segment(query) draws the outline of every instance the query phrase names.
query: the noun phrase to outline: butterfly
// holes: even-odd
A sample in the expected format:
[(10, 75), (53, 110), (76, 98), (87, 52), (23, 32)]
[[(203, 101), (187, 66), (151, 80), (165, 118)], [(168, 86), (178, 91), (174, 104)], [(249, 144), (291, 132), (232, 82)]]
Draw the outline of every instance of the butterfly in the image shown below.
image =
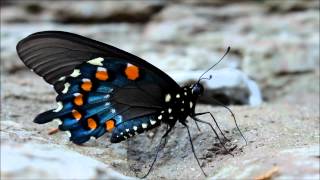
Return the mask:
[[(196, 83), (181, 87), (170, 77), (162, 71), (141, 58), (109, 45), (73, 33), (58, 31), (45, 31), (32, 34), (20, 41), (17, 46), (17, 53), (25, 65), (53, 86), (58, 95), (56, 99), (58, 107), (39, 114), (34, 120), (35, 123), (42, 124), (55, 120), (59, 122), (59, 130), (69, 132), (71, 141), (76, 144), (84, 143), (93, 137), (98, 138), (107, 133), (111, 133), (110, 143), (118, 143), (136, 135), (157, 127), (163, 124), (167, 125), (166, 131), (161, 138), (156, 155), (145, 177), (149, 174), (157, 158), (160, 146), (178, 121), (187, 129), (193, 153), (202, 172), (206, 175), (201, 166), (194, 149), (186, 119), (190, 117), (197, 123), (203, 123), (210, 126), (215, 135), (219, 137), (217, 132), (210, 123), (199, 119), (199, 115), (210, 114), (222, 135), (226, 138), (210, 112), (195, 113), (195, 108), (198, 98), (203, 94), (204, 90), (201, 80), (211, 78), (202, 78), (206, 73), (214, 67), (217, 63), (204, 72)], [(218, 64), (229, 51), (229, 47), (227, 51), (218, 62)], [(238, 129), (243, 136), (236, 123)]]

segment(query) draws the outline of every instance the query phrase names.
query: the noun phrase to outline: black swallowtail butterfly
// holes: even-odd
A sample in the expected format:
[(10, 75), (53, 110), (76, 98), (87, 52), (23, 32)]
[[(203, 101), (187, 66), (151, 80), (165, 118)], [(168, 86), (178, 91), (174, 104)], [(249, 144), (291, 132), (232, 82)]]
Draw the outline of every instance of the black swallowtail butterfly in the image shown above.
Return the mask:
[[(70, 132), (70, 140), (78, 145), (87, 141), (92, 137), (98, 138), (107, 132), (111, 132), (111, 143), (118, 143), (135, 135), (154, 128), (163, 123), (167, 124), (167, 130), (160, 140), (159, 146), (178, 121), (187, 128), (192, 150), (201, 170), (205, 174), (195, 153), (186, 119), (189, 115), (195, 122), (204, 123), (210, 126), (215, 135), (219, 137), (217, 132), (210, 123), (200, 120), (197, 116), (205, 114), (213, 115), (209, 112), (195, 113), (195, 108), (198, 97), (202, 95), (204, 89), (200, 82), (203, 75), (209, 71), (214, 65), (201, 75), (197, 83), (187, 86), (181, 87), (165, 73), (142, 59), (138, 57), (109, 45), (78, 35), (66, 32), (54, 31), (46, 31), (32, 34), (19, 42), (17, 46), (17, 52), (24, 64), (52, 85), (58, 94), (56, 100), (58, 105), (57, 109), (50, 110), (40, 114), (34, 119), (35, 123), (43, 124), (55, 120), (60, 121), (59, 130)], [(145, 177), (149, 174), (157, 157), (159, 149)], [(215, 120), (216, 125), (224, 137), (218, 125)], [(226, 55), (229, 49), (218, 62)]]

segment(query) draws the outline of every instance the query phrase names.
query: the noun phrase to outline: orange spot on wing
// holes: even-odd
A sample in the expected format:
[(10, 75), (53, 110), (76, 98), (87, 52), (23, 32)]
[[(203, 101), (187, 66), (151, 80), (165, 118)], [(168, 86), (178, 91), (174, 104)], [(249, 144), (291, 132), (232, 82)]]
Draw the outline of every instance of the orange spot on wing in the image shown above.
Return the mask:
[(106, 70), (107, 69), (102, 69), (100, 70), (98, 69), (95, 75), (95, 77), (99, 80), (105, 81), (106, 80), (109, 78), (108, 74)]
[(76, 110), (72, 110), (72, 114), (73, 116), (76, 120), (80, 120), (82, 116), (81, 113)]
[(83, 105), (83, 95), (81, 94), (79, 94), (75, 97), (74, 102), (75, 104), (79, 106)]
[(92, 85), (91, 81), (89, 79), (84, 81), (83, 82), (81, 86), (81, 88), (85, 91), (91, 91)]
[(89, 118), (87, 119), (88, 127), (91, 129), (96, 129), (97, 128), (97, 124), (93, 118)]
[(106, 130), (110, 132), (111, 132), (114, 127), (115, 127), (115, 123), (114, 120), (111, 119), (111, 120), (106, 121), (105, 125), (106, 123)]
[(125, 73), (128, 79), (133, 80), (137, 79), (139, 76), (139, 68), (136, 66), (129, 64), (125, 70)]

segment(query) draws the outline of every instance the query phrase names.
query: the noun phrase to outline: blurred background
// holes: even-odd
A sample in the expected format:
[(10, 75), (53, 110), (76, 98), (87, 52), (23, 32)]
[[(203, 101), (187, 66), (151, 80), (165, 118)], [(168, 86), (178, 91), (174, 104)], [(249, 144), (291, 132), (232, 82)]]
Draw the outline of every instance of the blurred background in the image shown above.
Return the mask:
[[(231, 50), (224, 60), (206, 75), (212, 74), (214, 79), (204, 82), (207, 92), (200, 102), (213, 105), (215, 103), (210, 98), (218, 99), (227, 105), (245, 105), (246, 111), (250, 111), (250, 105), (260, 116), (266, 116), (263, 107), (285, 107), (283, 111), (289, 119), (295, 116), (292, 112), (298, 109), (303, 112), (293, 112), (303, 115), (299, 119), (312, 117), (313, 129), (306, 129), (314, 134), (313, 138), (320, 138), (317, 130), (319, 119), (319, 0), (227, 0), (182, 0), (126, 1), (22, 1), (1, 0), (1, 119), (6, 121), (2, 126), (8, 134), (2, 134), (5, 141), (17, 131), (26, 122), (30, 123), (25, 134), (36, 133), (37, 128), (31, 123), (31, 119), (38, 113), (51, 107), (55, 95), (50, 86), (45, 84), (43, 80), (32, 73), (24, 66), (17, 56), (15, 47), (18, 41), (32, 33), (45, 30), (54, 30), (67, 31), (86, 36), (106, 43), (127, 51), (141, 57), (167, 73), (181, 84), (193, 82), (198, 78), (200, 74), (220, 59), (229, 45)], [(272, 109), (267, 113), (271, 114), (278, 109)], [(4, 172), (14, 172), (11, 167)], [(237, 106), (239, 113), (244, 110)], [(25, 141), (18, 138), (14, 141)], [(297, 107), (292, 109), (289, 105)]]

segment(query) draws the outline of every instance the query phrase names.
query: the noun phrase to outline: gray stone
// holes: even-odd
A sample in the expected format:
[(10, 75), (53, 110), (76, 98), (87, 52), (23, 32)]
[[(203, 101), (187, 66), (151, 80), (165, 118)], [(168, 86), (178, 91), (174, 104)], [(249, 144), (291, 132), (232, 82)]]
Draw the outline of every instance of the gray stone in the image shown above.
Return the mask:
[(134, 179), (125, 176), (111, 169), (110, 166), (91, 158), (69, 150), (59, 146), (50, 144), (24, 143), (26, 144), (1, 144), (1, 179), (21, 179), (19, 178), (37, 179), (101, 179), (102, 177), (106, 179)]
[[(89, 23), (96, 22), (96, 23), (103, 22), (137, 22), (139, 23), (148, 21), (152, 16), (154, 14), (158, 12), (165, 4), (161, 1), (147, 1), (140, 3), (136, 3), (128, 1), (117, 2), (115, 1), (108, 1), (92, 2), (88, 1), (76, 2), (71, 3), (69, 2), (57, 1), (49, 5), (47, 2), (23, 1), (19, 1), (16, 6), (10, 6), (5, 8), (1, 14), (5, 14), (5, 17), (0, 19), (3, 22), (17, 23), (22, 22), (51, 22), (49, 21), (68, 23), (76, 23), (85, 22)], [(70, 8), (65, 8), (65, 7), (73, 6)]]
[(212, 177), (209, 179), (258, 179), (266, 173), (271, 169), (274, 168), (274, 173), (270, 173), (270, 178), (283, 179), (319, 179), (320, 174), (319, 173), (319, 159), (320, 151), (319, 146), (308, 146), (308, 147), (288, 149), (277, 152), (270, 153), (263, 155), (256, 156), (253, 158), (244, 160), (241, 164), (237, 163), (230, 163), (224, 167), (218, 170), (218, 172)]

